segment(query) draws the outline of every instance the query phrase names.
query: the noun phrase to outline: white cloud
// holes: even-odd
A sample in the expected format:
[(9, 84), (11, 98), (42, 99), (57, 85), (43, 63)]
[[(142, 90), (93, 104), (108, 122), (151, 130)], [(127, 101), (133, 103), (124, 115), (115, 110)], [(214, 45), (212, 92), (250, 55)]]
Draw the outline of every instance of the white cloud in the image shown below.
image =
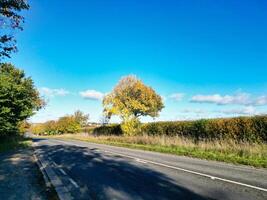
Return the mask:
[(219, 105), (231, 105), (229, 104), (236, 105), (255, 106), (262, 106), (267, 105), (267, 95), (264, 95), (252, 98), (250, 94), (246, 93), (238, 93), (234, 95), (224, 95), (224, 96), (219, 94), (207, 95), (196, 95), (191, 98), (190, 102), (197, 103), (211, 103)]
[(170, 95), (169, 98), (174, 99), (176, 101), (181, 101), (183, 98), (185, 94), (183, 93), (174, 93)]
[(255, 102), (256, 105), (267, 105), (267, 96), (263, 95), (263, 96), (258, 97)]
[(252, 106), (247, 106), (243, 108), (234, 109), (230, 109), (222, 110), (218, 111), (218, 112), (229, 115), (255, 115), (260, 114), (260, 113), (256, 111), (256, 109)]
[(104, 98), (104, 93), (98, 92), (100, 91), (92, 90), (85, 90), (87, 91), (82, 91), (79, 93), (81, 97), (85, 98), (83, 99), (96, 100), (102, 100), (103, 96)]
[(223, 96), (219, 94), (207, 95), (196, 95), (192, 97), (190, 101), (196, 103), (213, 103), (219, 105), (237, 104), (238, 105), (250, 105), (252, 102), (250, 98), (250, 95), (246, 93), (239, 93), (235, 95), (227, 95)]
[(39, 89), (40, 93), (43, 95), (51, 97), (58, 96), (65, 96), (70, 93), (69, 92), (69, 91), (66, 90), (62, 88), (58, 89), (54, 89), (45, 87), (43, 87)]
[(207, 113), (207, 111), (203, 109), (198, 109), (186, 108), (188, 109), (184, 109), (180, 112), (185, 113), (197, 113), (195, 114)]

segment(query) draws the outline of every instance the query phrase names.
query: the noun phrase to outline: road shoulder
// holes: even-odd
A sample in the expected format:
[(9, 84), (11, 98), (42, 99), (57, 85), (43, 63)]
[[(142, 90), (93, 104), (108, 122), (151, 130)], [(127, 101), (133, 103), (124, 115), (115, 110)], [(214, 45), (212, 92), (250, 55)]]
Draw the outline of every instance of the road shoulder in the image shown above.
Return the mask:
[(33, 155), (33, 148), (28, 148), (26, 149), (21, 149), (15, 150), (0, 154), (0, 189), (1, 199), (10, 200), (8, 199), (16, 200), (16, 199), (20, 200), (37, 199), (44, 200), (48, 199), (55, 200), (58, 198), (57, 197), (51, 188), (46, 187), (43, 177), (37, 165)]

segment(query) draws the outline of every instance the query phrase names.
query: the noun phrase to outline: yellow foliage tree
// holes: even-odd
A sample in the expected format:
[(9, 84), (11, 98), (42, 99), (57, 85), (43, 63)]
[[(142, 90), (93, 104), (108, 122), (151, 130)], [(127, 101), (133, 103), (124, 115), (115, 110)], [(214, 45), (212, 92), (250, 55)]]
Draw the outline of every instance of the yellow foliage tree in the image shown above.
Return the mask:
[(141, 116), (146, 116), (157, 117), (164, 106), (162, 100), (161, 96), (157, 94), (151, 87), (147, 86), (140, 80), (136, 78), (136, 76), (131, 75), (129, 76), (123, 77), (115, 87), (112, 92), (106, 95), (103, 100), (104, 112), (105, 116), (111, 117), (112, 115), (116, 115), (120, 116), (123, 121), (122, 126), (125, 133), (130, 135), (135, 134), (138, 128), (138, 124), (140, 123), (138, 118)]

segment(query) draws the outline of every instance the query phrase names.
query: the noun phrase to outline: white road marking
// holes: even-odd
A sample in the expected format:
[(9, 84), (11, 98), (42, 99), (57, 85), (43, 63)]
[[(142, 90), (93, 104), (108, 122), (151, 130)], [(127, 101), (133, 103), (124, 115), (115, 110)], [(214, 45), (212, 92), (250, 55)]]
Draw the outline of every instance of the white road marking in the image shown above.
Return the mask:
[[(71, 178), (70, 177), (68, 178), (71, 183), (77, 188), (79, 188), (78, 184)], [(65, 175), (67, 175), (65, 171), (63, 169), (59, 168), (60, 172)], [(57, 168), (58, 166), (53, 160), (52, 162)]]
[[(164, 167), (181, 171), (205, 177), (209, 178), (213, 180), (220, 180), (220, 181), (234, 184), (250, 188), (262, 191), (267, 192), (267, 189), (265, 188), (255, 186), (248, 184), (223, 178), (218, 177), (207, 174), (194, 171), (185, 169), (183, 168), (173, 166), (161, 163), (148, 160), (138, 158), (138, 157), (131, 156), (124, 154), (107, 150), (105, 151), (113, 154), (118, 155), (136, 160), (138, 160), (138, 159), (148, 163)], [(65, 144), (78, 146), (80, 146), (69, 142), (61, 141), (57, 140), (58, 142), (65, 143)]]
[(62, 174), (67, 175), (66, 172), (62, 169), (58, 169), (60, 170)]
[(147, 163), (147, 162), (141, 159), (134, 159), (138, 162), (143, 163)]
[(78, 184), (71, 178), (69, 178), (69, 181), (77, 188), (79, 188)]

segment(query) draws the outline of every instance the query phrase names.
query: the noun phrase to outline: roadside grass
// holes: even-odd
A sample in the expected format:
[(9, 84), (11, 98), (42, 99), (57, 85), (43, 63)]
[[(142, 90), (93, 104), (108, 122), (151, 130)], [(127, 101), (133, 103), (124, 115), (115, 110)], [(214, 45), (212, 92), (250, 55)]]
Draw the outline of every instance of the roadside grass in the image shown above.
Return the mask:
[(62, 134), (64, 135), (45, 136), (43, 137), (66, 139), (71, 139), (116, 146), (132, 148), (171, 154), (193, 157), (203, 159), (221, 161), (236, 164), (250, 165), (250, 166), (267, 168), (267, 144), (257, 144), (241, 143), (237, 143), (231, 140), (225, 141), (216, 141), (198, 142), (196, 143), (192, 140), (185, 138), (178, 137), (158, 136), (149, 136), (145, 135), (141, 136), (95, 136), (88, 134)]
[(2, 138), (0, 138), (0, 153), (7, 151), (8, 151), (20, 148), (26, 148), (30, 146), (31, 146), (32, 142), (33, 141), (29, 138), (23, 138), (25, 137), (18, 135), (14, 135), (16, 136), (10, 136)]

